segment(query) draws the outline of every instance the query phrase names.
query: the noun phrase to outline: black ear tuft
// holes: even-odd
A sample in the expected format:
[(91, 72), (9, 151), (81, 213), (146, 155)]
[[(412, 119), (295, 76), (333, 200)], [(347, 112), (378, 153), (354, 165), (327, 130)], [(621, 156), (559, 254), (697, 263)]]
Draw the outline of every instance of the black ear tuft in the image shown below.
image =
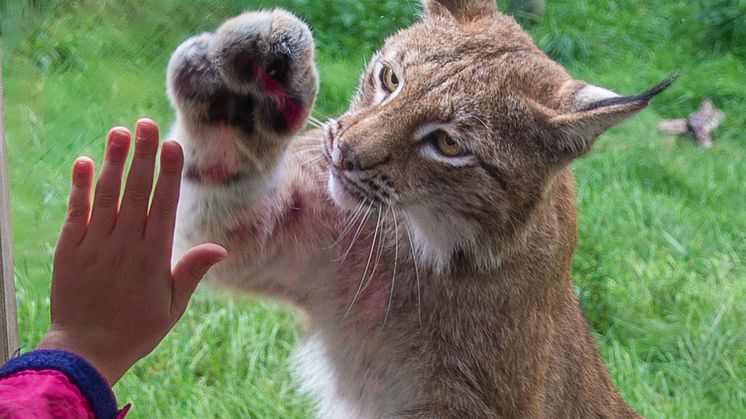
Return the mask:
[(586, 107), (579, 111), (591, 111), (595, 109), (618, 105), (633, 104), (642, 104), (647, 105), (653, 98), (667, 89), (678, 79), (679, 75), (680, 74), (674, 73), (655, 86), (649, 89), (643, 93), (635, 96), (622, 96), (604, 99), (590, 104)]

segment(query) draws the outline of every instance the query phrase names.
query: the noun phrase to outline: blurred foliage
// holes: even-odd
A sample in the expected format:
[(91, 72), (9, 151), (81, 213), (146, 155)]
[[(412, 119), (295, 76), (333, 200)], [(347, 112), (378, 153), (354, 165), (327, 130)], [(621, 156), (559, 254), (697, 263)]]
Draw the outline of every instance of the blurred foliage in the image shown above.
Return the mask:
[(704, 35), (704, 40), (718, 49), (731, 49), (735, 50), (742, 55), (746, 54), (746, 0), (699, 0), (700, 9), (695, 15), (695, 19), (705, 26)]
[(412, 21), (415, 14), (420, 8), (419, 2), (414, 0), (409, 1), (393, 0), (365, 1), (333, 0), (324, 1), (314, 0), (297, 0), (273, 1), (263, 0), (259, 2), (269, 5), (280, 5), (304, 18), (313, 28), (319, 50), (329, 55), (347, 56), (371, 53), (370, 47), (379, 46), (386, 37), (401, 28), (408, 26)]
[(555, 60), (561, 63), (566, 64), (576, 61), (586, 61), (590, 56), (592, 47), (591, 46), (581, 30), (573, 30), (560, 33), (551, 33), (539, 40), (538, 45), (544, 52)]
[(651, 46), (674, 40), (681, 44), (682, 49), (700, 49), (708, 51), (715, 50), (734, 53), (743, 56), (746, 52), (746, 0), (706, 0), (670, 2), (656, 10), (654, 3), (644, 2), (619, 1), (591, 2), (587, 0), (572, 1), (548, 1), (545, 22), (530, 28), (538, 46), (554, 59), (566, 65), (575, 62), (597, 59), (602, 54), (614, 54), (610, 47), (618, 48), (620, 43), (625, 43), (630, 48), (643, 52)]
[(45, 28), (41, 28), (34, 31), (33, 35), (23, 44), (22, 51), (32, 58), (37, 67), (43, 74), (47, 74), (53, 71), (74, 71), (83, 69), (85, 65), (75, 45), (73, 33), (67, 32), (64, 37), (51, 39), (54, 33)]
[[(118, 1), (114, 0), (13, 0), (1, 4), (0, 34), (7, 38), (8, 32), (35, 30), (39, 39), (38, 45), (27, 45), (32, 49), (44, 44), (41, 38), (58, 35), (46, 33), (51, 27), (20, 26), (19, 22), (28, 21), (34, 9), (60, 8), (64, 13), (74, 13), (83, 9), (93, 9), (101, 13), (120, 15), (123, 21), (138, 22), (138, 33), (151, 39), (148, 50), (160, 52), (180, 42), (167, 34), (177, 33), (214, 30), (226, 17), (238, 14), (247, 9), (282, 7), (300, 16), (312, 27), (319, 52), (330, 57), (368, 57), (388, 35), (410, 24), (421, 11), (420, 2), (415, 0), (386, 0), (365, 2), (346, 0), (247, 0), (231, 2), (216, 2), (212, 0), (162, 0), (158, 6), (162, 13), (167, 13), (169, 20), (150, 12), (152, 2), (145, 0)], [(730, 50), (740, 55), (746, 54), (746, 0), (698, 0), (694, 2), (677, 2), (666, 7), (667, 13), (651, 14), (651, 5), (643, 2), (592, 2), (582, 0), (575, 2), (552, 1), (547, 3), (545, 21), (530, 28), (538, 46), (554, 59), (563, 64), (591, 60), (601, 54), (614, 53), (608, 50), (608, 45), (617, 45), (622, 38), (630, 47), (641, 49), (653, 42), (660, 42), (682, 34), (682, 42), (700, 41), (699, 48), (707, 49)], [(37, 52), (37, 61), (41, 68), (74, 66), (74, 51), (60, 47)], [(588, 38), (589, 30), (603, 34), (601, 39)], [(502, 10), (510, 10), (507, 0), (499, 0)], [(55, 37), (55, 42), (65, 44), (65, 38)], [(603, 25), (609, 30), (599, 32), (594, 30)], [(124, 32), (130, 28), (112, 28)], [(628, 21), (619, 23), (620, 16)]]
[(505, 10), (512, 14), (522, 25), (532, 25), (538, 23), (542, 19), (545, 12), (546, 6), (545, 0), (510, 0), (508, 3), (508, 8)]
[[(227, 17), (238, 14), (245, 10), (281, 7), (293, 12), (305, 20), (313, 28), (318, 50), (329, 56), (344, 57), (369, 53), (380, 45), (383, 39), (400, 28), (408, 26), (420, 9), (419, 1), (386, 0), (371, 2), (362, 2), (346, 0), (247, 0), (231, 2), (216, 2), (212, 0), (162, 0), (158, 8), (161, 13), (167, 13), (168, 19), (163, 19), (162, 15), (150, 13), (152, 2), (147, 0), (118, 1), (114, 0), (19, 0), (0, 4), (0, 11), (4, 17), (0, 26), (0, 35), (10, 32), (36, 31), (41, 38), (48, 37), (48, 27), (30, 29), (31, 25), (19, 25), (24, 21), (28, 21), (33, 10), (44, 9), (58, 15), (78, 12), (82, 9), (89, 9), (108, 14), (120, 15), (123, 22), (138, 22), (138, 32), (151, 37), (154, 49), (160, 47), (163, 42), (173, 41), (162, 36), (179, 28), (192, 30), (212, 30)], [(44, 68), (63, 63), (71, 56), (70, 51), (63, 49), (39, 52), (38, 62)], [(56, 42), (65, 43), (64, 39), (56, 38)], [(131, 28), (111, 28), (115, 30), (128, 30)], [(99, 21), (95, 18), (90, 24), (95, 25)], [(39, 45), (45, 44), (44, 40), (40, 39)], [(35, 49), (38, 45), (27, 45)]]

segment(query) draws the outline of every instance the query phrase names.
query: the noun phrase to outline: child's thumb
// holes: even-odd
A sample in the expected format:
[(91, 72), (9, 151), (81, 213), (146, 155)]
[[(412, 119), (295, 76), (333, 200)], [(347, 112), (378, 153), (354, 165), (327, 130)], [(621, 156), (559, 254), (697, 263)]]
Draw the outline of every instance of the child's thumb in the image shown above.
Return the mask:
[(176, 318), (181, 316), (186, 308), (191, 297), (200, 281), (212, 266), (226, 258), (228, 254), (224, 248), (218, 245), (212, 244), (203, 244), (193, 248), (186, 252), (182, 258), (176, 264), (173, 269), (172, 274), (173, 276), (171, 313)]

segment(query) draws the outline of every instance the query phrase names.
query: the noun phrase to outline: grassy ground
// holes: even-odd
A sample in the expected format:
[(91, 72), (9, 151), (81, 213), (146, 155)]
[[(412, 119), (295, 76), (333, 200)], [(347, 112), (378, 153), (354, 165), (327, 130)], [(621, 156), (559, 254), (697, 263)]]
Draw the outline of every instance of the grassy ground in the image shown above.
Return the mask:
[[(573, 75), (627, 93), (640, 92), (675, 70), (684, 76), (640, 116), (603, 136), (593, 154), (577, 163), (580, 241), (573, 269), (582, 304), (616, 383), (627, 400), (645, 416), (687, 418), (742, 417), (746, 409), (746, 192), (745, 98), (743, 32), (728, 32), (703, 2), (679, 0), (654, 5), (630, 0), (603, 2), (550, 0), (545, 21), (530, 30), (541, 47), (567, 65)], [(130, 124), (145, 114), (167, 125), (172, 116), (164, 94), (164, 70), (170, 51), (189, 34), (213, 28), (218, 22), (244, 8), (273, 4), (270, 0), (218, 6), (209, 1), (111, 1), (69, 0), (52, 4), (36, 1), (39, 12), (22, 12), (21, 4), (3, 6), (4, 75), (20, 330), (24, 351), (34, 346), (46, 328), (51, 257), (65, 206), (70, 161), (81, 153), (100, 159), (103, 137), (112, 124)], [(136, 404), (131, 417), (308, 417), (308, 404), (296, 395), (288, 377), (286, 358), (300, 334), (292, 314), (268, 302), (199, 295), (173, 334), (115, 388), (119, 398)], [(318, 114), (331, 116), (345, 108), (363, 62), (382, 36), (412, 19), (417, 2), (386, 0), (362, 7), (363, 2), (291, 0), (279, 2), (307, 18), (317, 33), (322, 83)], [(706, 96), (729, 114), (711, 151), (700, 150), (685, 141), (658, 135), (654, 127), (660, 118), (686, 115)], [(745, 19), (736, 5), (736, 23)]]

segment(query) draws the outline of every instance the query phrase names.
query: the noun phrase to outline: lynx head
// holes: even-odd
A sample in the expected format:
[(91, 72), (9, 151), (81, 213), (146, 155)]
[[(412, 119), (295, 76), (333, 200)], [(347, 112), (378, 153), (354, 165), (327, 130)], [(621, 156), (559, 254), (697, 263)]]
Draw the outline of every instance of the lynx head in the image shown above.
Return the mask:
[(326, 153), (330, 164), (329, 192), (338, 205), (353, 209), (362, 201), (403, 212), (421, 263), (437, 272), (447, 271), (455, 254), (470, 256), (477, 267), (489, 268), (499, 262), (499, 245), (524, 229), (534, 210), (541, 204), (556, 175), (574, 159), (589, 151), (598, 135), (644, 108), (651, 98), (670, 85), (670, 79), (641, 95), (626, 97), (570, 77), (564, 69), (541, 52), (513, 19), (500, 13), (493, 0), (423, 0), (424, 16), (419, 22), (388, 39), (364, 72), (356, 97), (349, 111), (330, 126), (327, 135)]

